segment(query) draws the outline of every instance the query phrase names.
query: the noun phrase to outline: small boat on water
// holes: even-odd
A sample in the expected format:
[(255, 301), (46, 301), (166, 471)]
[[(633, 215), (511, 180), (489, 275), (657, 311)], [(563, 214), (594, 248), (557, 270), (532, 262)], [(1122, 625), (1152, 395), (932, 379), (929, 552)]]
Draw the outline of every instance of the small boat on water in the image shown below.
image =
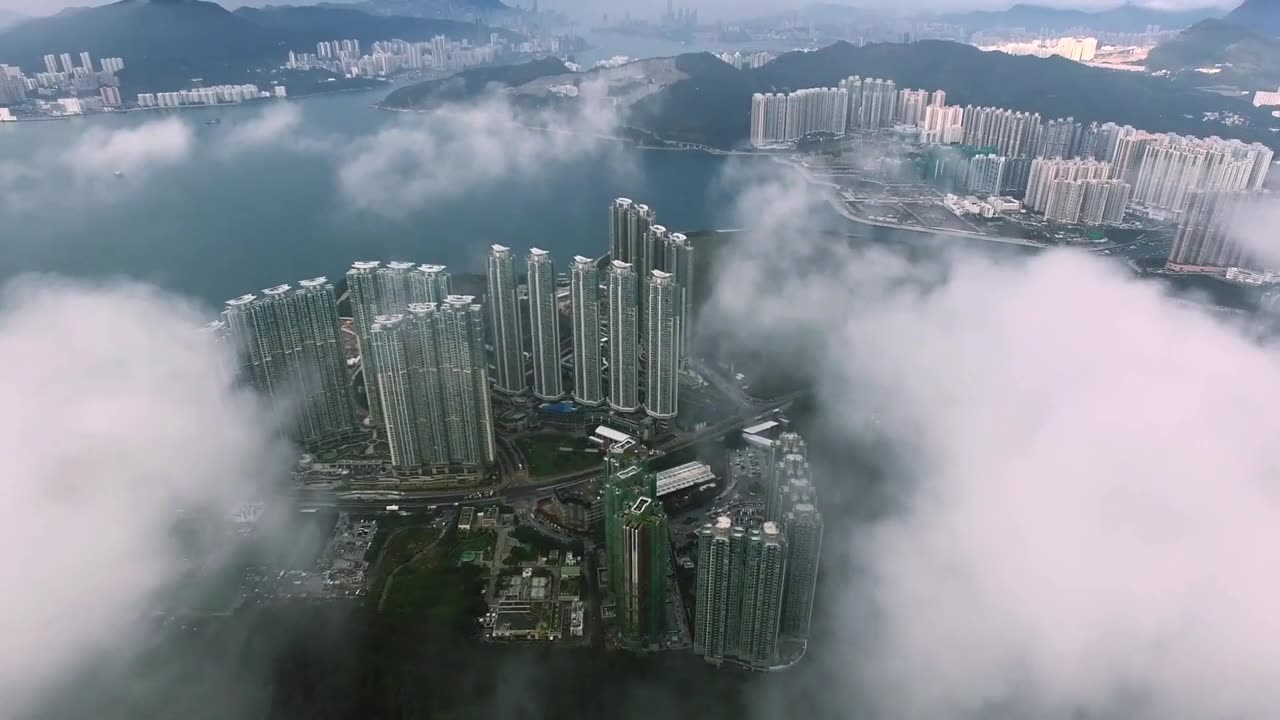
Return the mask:
[(217, 125), (221, 122), (220, 118), (213, 118), (205, 122), (206, 125)]
[(125, 177), (124, 176), (124, 172), (120, 170), (116, 170), (113, 174), (117, 179)]

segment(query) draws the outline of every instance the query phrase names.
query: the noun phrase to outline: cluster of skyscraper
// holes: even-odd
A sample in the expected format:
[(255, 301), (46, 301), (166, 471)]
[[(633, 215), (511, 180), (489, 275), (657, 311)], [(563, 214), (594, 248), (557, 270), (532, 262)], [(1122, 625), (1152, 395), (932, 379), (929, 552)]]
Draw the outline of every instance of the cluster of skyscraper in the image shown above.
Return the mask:
[(751, 116), (751, 143), (758, 147), (793, 141), (810, 133), (825, 132), (840, 135), (851, 129), (874, 130), (891, 127), (908, 116), (915, 124), (923, 120), (928, 94), (923, 91), (905, 90), (898, 94), (893, 81), (853, 76), (840, 81), (837, 87), (801, 89), (790, 93), (758, 93), (753, 96)]
[(385, 76), (408, 70), (455, 70), (495, 61), (507, 47), (499, 34), (490, 34), (488, 45), (473, 45), (467, 40), (456, 42), (438, 34), (429, 42), (413, 42), (397, 39), (374, 42), (368, 54), (363, 54), (358, 40), (324, 41), (318, 43), (315, 53), (290, 51), (286, 65), (288, 69), (323, 69), (349, 76)]
[[(917, 127), (924, 144), (958, 144), (982, 151), (955, 173), (961, 187), (975, 194), (1028, 194), (1027, 208), (1046, 213), (1048, 219), (1064, 223), (1109, 224), (1122, 222), (1125, 207), (1133, 206), (1156, 216), (1175, 217), (1184, 209), (1192, 192), (1259, 191), (1262, 187), (1274, 153), (1267, 146), (1216, 137), (1202, 138), (1165, 133), (1150, 133), (1113, 123), (1082, 124), (1069, 117), (1043, 121), (1039, 114), (995, 107), (946, 106), (944, 91), (895, 90), (892, 81), (854, 77), (841, 81), (837, 88), (813, 88), (786, 94), (756, 94), (752, 100), (751, 143), (759, 147), (794, 141), (809, 132), (824, 131), (839, 134), (851, 129), (876, 130), (896, 125)], [(1074, 177), (1078, 165), (1044, 164), (1033, 179), (1033, 158), (1048, 161), (1094, 160), (1110, 166), (1104, 177)], [(843, 101), (847, 105), (843, 117), (836, 107)]]
[[(1216, 137), (1200, 138), (1163, 133), (1149, 133), (1111, 123), (1083, 125), (1068, 117), (1041, 124), (1038, 116), (991, 108), (964, 109), (964, 144), (994, 149), (994, 155), (1012, 164), (1022, 156), (1034, 157), (1024, 187), (1002, 182), (1005, 192), (1026, 192), (1026, 206), (1058, 221), (1104, 224), (1120, 221), (1125, 206), (1133, 205), (1156, 215), (1174, 216), (1185, 207), (1191, 192), (1261, 190), (1274, 153), (1259, 143), (1250, 144)], [(1071, 198), (1058, 206), (1047, 201), (1054, 183), (1061, 180), (1067, 183), (1082, 181), (1084, 185), (1063, 185), (1060, 190)], [(1100, 177), (1091, 172), (1094, 161), (1108, 166)], [(976, 184), (984, 188), (989, 184), (980, 178)], [(975, 188), (971, 166), (970, 191)], [(973, 159), (979, 166), (992, 161)], [(1083, 168), (1087, 176), (1076, 177)], [(1050, 214), (1050, 205), (1058, 209)]]
[(1167, 265), (1169, 269), (1177, 271), (1197, 271), (1242, 268), (1253, 270), (1276, 270), (1272, 260), (1259, 257), (1244, 242), (1240, 225), (1243, 216), (1257, 209), (1263, 198), (1260, 194), (1245, 192), (1212, 192), (1198, 191), (1190, 194), (1187, 206), (1182, 214)]
[(354, 263), (347, 275), (355, 330), (360, 344), (362, 365), (371, 421), (385, 429), (393, 468), (435, 468), (487, 465), (494, 462), (496, 454), (481, 305), (471, 296), (450, 295), (450, 278), (444, 266), (394, 262), (365, 261)]
[(242, 376), (253, 384), (276, 408), (278, 417), (296, 417), (293, 435), (304, 444), (324, 443), (356, 431), (358, 426), (347, 373), (336, 300), (332, 285), (324, 277), (300, 281), (297, 287), (282, 285), (227, 301), (221, 321), (209, 325), (212, 332), (231, 341), (237, 351)]
[(45, 72), (38, 72), (32, 77), (27, 77), (19, 66), (0, 64), (0, 106), (23, 105), (27, 103), (27, 92), (39, 92), (43, 97), (50, 91), (72, 91), (89, 103), (88, 95), (102, 92), (103, 105), (113, 105), (108, 101), (119, 96), (117, 75), (124, 67), (124, 61), (119, 57), (104, 58), (99, 61), (100, 71), (95, 71), (91, 54), (86, 51), (78, 54), (78, 66), (71, 53), (49, 54), (43, 56)]
[(698, 534), (694, 648), (710, 662), (736, 661), (757, 667), (776, 665), (780, 659), (780, 641), (808, 641), (824, 527), (810, 475), (805, 442), (795, 433), (785, 433), (770, 445), (766, 471), (766, 505), (763, 522), (757, 527), (735, 526), (728, 516), (703, 527)]
[[(610, 206), (610, 261), (606, 276), (607, 318), (601, 319), (598, 270), (590, 259), (575, 258), (571, 279), (575, 366), (575, 401), (590, 405), (601, 403), (602, 373), (608, 371), (607, 402), (617, 412), (635, 412), (643, 408), (652, 418), (670, 419), (678, 412), (678, 372), (691, 318), (693, 270), (693, 246), (685, 235), (656, 224), (656, 215), (650, 207), (619, 197)], [(601, 353), (598, 337), (602, 319), (607, 339), (607, 353)]]
[(739, 51), (733, 52), (722, 52), (716, 53), (716, 57), (722, 61), (738, 69), (752, 69), (764, 66), (776, 58), (775, 54), (762, 51), (751, 53), (743, 53)]
[(1117, 179), (1109, 179), (1110, 164), (1095, 160), (1035, 158), (1032, 162), (1024, 203), (1025, 208), (1043, 213), (1048, 220), (1069, 224), (1080, 223), (1092, 225), (1121, 224), (1130, 195), (1131, 186)]
[(657, 494), (656, 474), (649, 470), (637, 456), (625, 450), (614, 450), (605, 458), (604, 517), (609, 589), (615, 599), (622, 643), (634, 649), (655, 646), (666, 629), (669, 544), (667, 517)]

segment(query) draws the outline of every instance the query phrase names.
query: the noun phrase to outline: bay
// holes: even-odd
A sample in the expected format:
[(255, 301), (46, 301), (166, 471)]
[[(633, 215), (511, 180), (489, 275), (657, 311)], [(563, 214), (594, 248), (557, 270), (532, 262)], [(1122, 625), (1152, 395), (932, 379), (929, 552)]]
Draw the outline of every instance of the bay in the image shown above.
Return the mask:
[[(489, 245), (497, 242), (521, 251), (537, 246), (550, 251), (561, 266), (574, 254), (599, 256), (608, 246), (607, 206), (615, 196), (628, 196), (657, 208), (659, 221), (674, 229), (715, 228), (727, 199), (718, 179), (727, 158), (694, 152), (644, 151), (631, 148), (549, 164), (536, 174), (503, 179), (393, 217), (350, 208), (342, 199), (333, 156), (272, 146), (233, 155), (219, 154), (218, 144), (239, 128), (261, 119), (265, 105), (177, 111), (177, 118), (193, 127), (196, 145), (190, 158), (150, 173), (136, 188), (132, 177), (121, 178), (119, 192), (106, 180), (108, 198), (97, 197), (74, 186), (48, 188), (32, 180), (41, 193), (36, 207), (0, 203), (0, 282), (28, 272), (143, 280), (214, 306), (235, 295), (320, 274), (337, 278), (355, 259), (400, 259), (449, 265), (454, 272), (480, 271)], [(142, 112), (0, 126), (0, 158), (35, 168), (37, 174), (85, 138), (142, 127), (166, 114)], [(292, 100), (302, 111), (305, 129), (338, 139), (339, 148), (404, 119), (370, 107), (382, 93), (361, 92)], [(18, 193), (34, 189), (13, 182), (0, 188)]]

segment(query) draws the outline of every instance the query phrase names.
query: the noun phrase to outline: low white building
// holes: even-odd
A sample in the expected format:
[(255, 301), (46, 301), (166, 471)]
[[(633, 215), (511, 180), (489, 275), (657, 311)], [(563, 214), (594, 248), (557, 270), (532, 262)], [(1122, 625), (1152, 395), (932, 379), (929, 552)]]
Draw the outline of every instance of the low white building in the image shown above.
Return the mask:
[(1253, 103), (1254, 107), (1271, 106), (1275, 106), (1280, 105), (1280, 91), (1257, 91), (1254, 96)]

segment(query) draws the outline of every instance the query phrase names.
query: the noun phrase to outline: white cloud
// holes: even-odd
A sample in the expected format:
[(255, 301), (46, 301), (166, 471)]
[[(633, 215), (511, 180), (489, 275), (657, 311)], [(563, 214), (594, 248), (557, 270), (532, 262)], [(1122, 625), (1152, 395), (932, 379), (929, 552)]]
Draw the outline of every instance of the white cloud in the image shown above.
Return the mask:
[[(501, 97), (489, 97), (477, 103), (453, 106), (421, 115), (413, 115), (356, 141), (338, 169), (339, 188), (348, 202), (357, 209), (398, 216), (432, 204), (451, 200), (505, 179), (535, 179), (550, 166), (616, 151), (619, 144), (605, 137), (613, 134), (617, 122), (611, 107), (586, 88), (583, 99), (566, 112), (520, 113), (518, 123), (514, 111)], [(609, 159), (615, 172), (626, 172), (629, 166), (620, 153)]]
[(296, 103), (276, 101), (270, 104), (261, 113), (231, 127), (221, 138), (220, 147), (225, 151), (233, 153), (276, 147), (287, 147), (299, 150), (323, 150), (329, 147), (326, 143), (308, 135), (304, 127), (302, 110)]
[(95, 127), (90, 128), (67, 149), (61, 159), (82, 182), (94, 182), (119, 170), (127, 174), (146, 171), (174, 164), (189, 157), (194, 147), (193, 133), (189, 125), (174, 116), (160, 120), (150, 121), (136, 127), (111, 130)]
[(24, 705), (99, 651), (110, 649), (114, 657), (157, 593), (175, 580), (184, 566), (171, 531), (179, 510), (220, 512), (284, 470), (288, 449), (272, 439), (271, 426), (251, 395), (235, 386), (230, 359), (200, 328), (201, 316), (181, 300), (137, 285), (79, 285), (55, 279), (30, 277), (12, 282), (0, 296), (0, 353), (7, 361), (0, 383), (7, 411), (0, 419), (0, 506), (10, 509), (0, 529), (0, 541), (10, 555), (0, 582), (0, 717), (20, 717)]
[[(736, 222), (765, 232), (733, 252), (718, 281), (709, 319), (760, 344), (783, 331), (817, 349), (823, 424), (843, 446), (870, 447), (892, 460), (895, 505), (886, 517), (845, 534), (829, 532), (824, 607), (840, 631), (814, 640), (840, 663), (826, 671), (845, 682), (827, 689), (832, 707), (860, 707), (876, 718), (1129, 718), (1262, 720), (1280, 715), (1279, 591), (1271, 549), (1280, 545), (1280, 465), (1273, 436), (1280, 423), (1280, 354), (1243, 331), (1089, 256), (1060, 250), (1014, 261), (957, 249), (925, 264), (883, 249), (849, 249), (840, 242), (823, 242), (802, 220), (816, 207), (806, 188), (774, 178), (745, 193)], [(858, 478), (827, 482), (831, 499)]]
[(106, 203), (122, 193), (139, 189), (156, 173), (190, 159), (196, 150), (195, 134), (187, 123), (176, 117), (145, 121), (137, 126), (112, 129), (92, 124), (64, 147), (43, 149), (27, 158), (0, 164), (0, 205), (10, 211), (42, 211), (52, 202), (62, 202), (68, 192), (74, 192), (79, 202)]

